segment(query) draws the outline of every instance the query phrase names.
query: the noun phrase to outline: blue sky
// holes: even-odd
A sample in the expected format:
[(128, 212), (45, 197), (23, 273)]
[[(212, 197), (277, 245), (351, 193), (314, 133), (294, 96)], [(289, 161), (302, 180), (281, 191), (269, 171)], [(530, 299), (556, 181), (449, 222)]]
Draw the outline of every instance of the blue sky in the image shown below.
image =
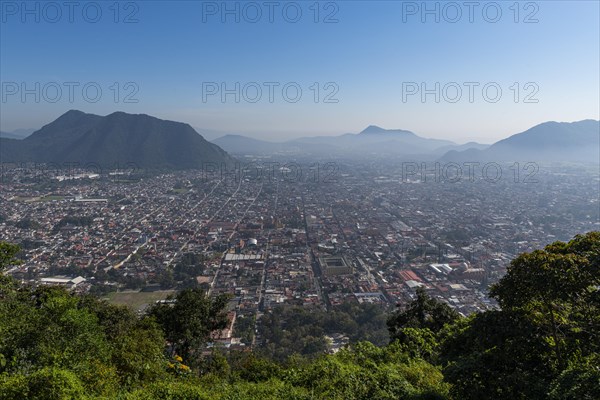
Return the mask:
[[(247, 134), (259, 138), (282, 140), (293, 137), (356, 132), (371, 124), (411, 130), (423, 136), (465, 142), (471, 140), (489, 143), (547, 120), (570, 121), (599, 117), (600, 109), (600, 14), (599, 1), (476, 2), (470, 16), (468, 2), (395, 2), (391, 1), (273, 2), (272, 23), (267, 2), (138, 1), (134, 2), (78, 2), (71, 16), (61, 0), (49, 6), (42, 2), (15, 2), (1, 0), (0, 31), (0, 79), (3, 88), (0, 103), (0, 129), (38, 128), (71, 108), (103, 115), (119, 110), (186, 122), (198, 128)], [(222, 84), (232, 92), (221, 98)], [(293, 102), (298, 87), (303, 92), (297, 102)], [(269, 101), (269, 87), (273, 88), (273, 102)], [(69, 99), (69, 84), (73, 89), (73, 99)], [(225, 6), (234, 12), (224, 15)], [(423, 99), (422, 89), (430, 90)]]

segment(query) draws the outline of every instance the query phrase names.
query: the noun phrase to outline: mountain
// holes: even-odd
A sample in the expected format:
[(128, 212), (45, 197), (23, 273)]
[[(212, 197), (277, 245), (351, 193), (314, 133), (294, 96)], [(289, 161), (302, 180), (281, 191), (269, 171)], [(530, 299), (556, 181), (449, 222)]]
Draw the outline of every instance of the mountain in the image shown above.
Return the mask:
[(28, 128), (26, 129), (16, 129), (9, 133), (11, 133), (21, 139), (24, 139), (29, 136), (38, 129)]
[(316, 156), (336, 156), (365, 157), (370, 158), (380, 156), (399, 156), (403, 157), (436, 158), (450, 150), (461, 150), (472, 147), (479, 148), (485, 148), (489, 146), (473, 143), (466, 145), (458, 145), (450, 141), (445, 140), (424, 138), (410, 131), (398, 129), (385, 129), (374, 125), (370, 125), (359, 133), (348, 133), (336, 136), (325, 136), (303, 137), (280, 143), (258, 140), (239, 135), (226, 135), (212, 141), (231, 153), (246, 154), (258, 154), (281, 153), (300, 154)]
[(453, 150), (457, 152), (472, 149), (480, 150), (484, 150), (492, 146), (488, 144), (482, 144), (475, 142), (470, 142), (460, 145), (453, 145), (443, 146), (435, 150), (435, 153), (442, 155), (448, 152)]
[(370, 125), (358, 134), (349, 133), (338, 136), (328, 136), (306, 137), (294, 140), (295, 143), (309, 143), (328, 144), (337, 147), (343, 151), (360, 153), (369, 152), (384, 154), (388, 153), (397, 154), (412, 154), (427, 153), (440, 147), (456, 145), (453, 142), (445, 140), (423, 138), (410, 131), (395, 129), (385, 129), (374, 125)]
[(281, 143), (276, 143), (255, 139), (240, 135), (233, 135), (229, 134), (210, 141), (213, 143), (224, 149), (225, 151), (238, 154), (242, 153), (253, 154), (266, 154), (284, 150), (286, 145)]
[(28, 136), (36, 130), (34, 129), (19, 129), (9, 132), (4, 131), (0, 131), (0, 138), (16, 139), (18, 140), (26, 138)]
[(452, 148), (457, 145), (453, 142), (446, 140), (424, 138), (410, 131), (398, 129), (385, 129), (374, 125), (370, 125), (358, 134), (355, 138), (359, 139), (360, 151), (364, 151), (374, 153), (401, 155), (421, 156), (436, 152), (438, 148), (446, 147)]
[(388, 130), (375, 125), (370, 125), (358, 134), (361, 135), (393, 135), (397, 137), (401, 136), (410, 137), (417, 137), (417, 135), (410, 131), (395, 129)]
[(226, 152), (216, 145), (208, 142), (189, 125), (178, 122), (163, 120), (143, 114), (129, 114), (122, 112), (116, 112), (104, 117), (75, 110), (71, 110), (22, 140), (0, 139), (0, 157), (3, 162), (24, 162), (55, 163), (61, 165), (68, 163), (78, 163), (82, 165), (93, 163), (105, 167), (122, 167), (128, 165), (146, 169), (175, 169), (202, 168), (203, 163), (224, 163), (229, 164), (234, 161)]
[(488, 148), (483, 150), (471, 149), (463, 151), (451, 150), (441, 158), (447, 161), (493, 161), (500, 162), (521, 161), (544, 162), (600, 162), (600, 121), (594, 120), (583, 120), (571, 123), (550, 121), (535, 126), (523, 132), (511, 136), (495, 143)]
[(232, 132), (222, 131), (196, 127), (193, 127), (195, 131), (196, 131), (204, 138), (209, 141), (213, 142), (214, 140), (227, 135), (232, 134)]
[(13, 139), (21, 139), (21, 138), (14, 134), (10, 132), (8, 132), (0, 131), (0, 138)]

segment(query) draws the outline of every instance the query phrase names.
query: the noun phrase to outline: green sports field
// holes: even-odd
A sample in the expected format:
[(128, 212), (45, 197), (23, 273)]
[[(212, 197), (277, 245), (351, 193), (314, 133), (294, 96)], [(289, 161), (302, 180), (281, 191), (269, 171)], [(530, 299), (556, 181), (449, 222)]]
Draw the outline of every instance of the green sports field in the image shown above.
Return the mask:
[(109, 302), (113, 304), (126, 305), (135, 310), (145, 309), (146, 305), (152, 304), (158, 300), (164, 299), (170, 294), (176, 292), (173, 290), (161, 290), (159, 291), (150, 292), (132, 291), (113, 292), (106, 295)]

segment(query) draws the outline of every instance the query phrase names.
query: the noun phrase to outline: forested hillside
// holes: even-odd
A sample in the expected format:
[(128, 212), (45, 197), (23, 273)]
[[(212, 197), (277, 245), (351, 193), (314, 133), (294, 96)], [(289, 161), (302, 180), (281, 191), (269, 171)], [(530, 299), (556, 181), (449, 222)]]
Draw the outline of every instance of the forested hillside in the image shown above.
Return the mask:
[[(206, 350), (212, 331), (226, 326), (225, 296), (211, 299), (199, 289), (188, 289), (178, 293), (170, 302), (154, 305), (146, 315), (139, 315), (126, 308), (112, 305), (91, 296), (78, 296), (57, 288), (24, 286), (9, 277), (0, 276), (0, 399), (355, 399), (563, 399), (592, 400), (600, 397), (600, 231), (576, 236), (570, 243), (555, 242), (544, 249), (521, 255), (513, 261), (507, 275), (489, 291), (502, 308), (463, 318), (447, 305), (430, 298), (424, 290), (419, 290), (414, 301), (389, 316), (387, 324), (391, 343), (380, 347), (366, 341), (358, 342), (334, 354), (310, 358), (278, 351), (226, 353), (218, 349)], [(0, 242), (0, 269), (16, 262), (18, 247)], [(289, 329), (296, 329), (285, 310), (276, 317), (287, 321)], [(280, 335), (275, 328), (269, 334)]]

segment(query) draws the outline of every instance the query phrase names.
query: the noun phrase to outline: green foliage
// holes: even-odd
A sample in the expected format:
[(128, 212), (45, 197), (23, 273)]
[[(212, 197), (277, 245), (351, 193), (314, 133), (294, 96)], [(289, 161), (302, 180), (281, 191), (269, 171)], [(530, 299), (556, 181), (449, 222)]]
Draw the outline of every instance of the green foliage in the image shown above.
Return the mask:
[(399, 310), (390, 317), (387, 322), (391, 340), (403, 340), (403, 332), (404, 328), (425, 328), (434, 333), (439, 332), (444, 326), (457, 320), (460, 316), (455, 310), (446, 304), (430, 297), (421, 286), (416, 291), (417, 298), (408, 304), (406, 308)]
[(68, 370), (51, 367), (47, 367), (26, 376), (20, 374), (8, 377), (4, 376), (0, 381), (0, 400), (20, 400), (24, 399), (37, 400), (78, 400), (83, 398), (85, 393), (84, 386), (74, 373)]
[(164, 399), (264, 400), (295, 399), (299, 400), (320, 399), (360, 400), (383, 399), (447, 399), (448, 385), (443, 382), (443, 377), (439, 369), (422, 360), (410, 358), (397, 347), (380, 348), (368, 342), (360, 342), (351, 349), (346, 349), (333, 356), (325, 356), (312, 361), (284, 368), (270, 361), (258, 358), (252, 354), (239, 354), (227, 368), (220, 367), (218, 372), (214, 370), (200, 378), (159, 382), (134, 392), (126, 398), (129, 400)]
[(203, 358), (199, 366), (199, 372), (202, 374), (212, 374), (218, 377), (228, 377), (231, 373), (231, 369), (228, 361), (224, 351), (218, 348), (213, 348), (211, 352), (210, 356)]
[(344, 349), (335, 355), (322, 357), (307, 365), (296, 369), (292, 368), (286, 371), (284, 381), (291, 383), (295, 387), (305, 387), (317, 398), (340, 399), (415, 399), (428, 393), (445, 398), (448, 391), (448, 385), (443, 382), (443, 376), (437, 368), (420, 359), (413, 359), (404, 353), (396, 346), (391, 346), (380, 348), (368, 342), (362, 342), (349, 349)]
[(500, 311), (488, 311), (465, 320), (449, 328), (441, 347), (440, 356), (446, 379), (453, 384), (453, 391), (456, 397), (462, 399), (538, 399), (543, 398), (553, 373), (554, 367), (547, 359), (548, 345), (540, 336), (537, 327), (526, 314)]
[(78, 308), (78, 299), (61, 289), (44, 287), (35, 289), (25, 288), (13, 294), (12, 299), (0, 302), (0, 317), (3, 335), (0, 341), (0, 352), (10, 361), (5, 368), (10, 371), (26, 371), (32, 367), (57, 366), (69, 368), (83, 377), (89, 377), (88, 383), (98, 390), (105, 385), (97, 380), (91, 362), (95, 361), (101, 365), (106, 365), (110, 357), (110, 346), (98, 326), (96, 315), (87, 310)]
[(40, 224), (38, 222), (28, 218), (23, 218), (15, 224), (16, 227), (22, 229), (26, 229), (31, 230), (40, 228)]
[(126, 398), (126, 400), (211, 400), (211, 397), (200, 387), (196, 384), (175, 381), (171, 382), (167, 381), (162, 381), (153, 384), (144, 389), (138, 390), (130, 394)]
[(19, 376), (26, 377), (25, 385), (31, 390), (33, 377), (43, 377), (42, 371), (62, 377), (73, 375), (89, 395), (107, 396), (112, 394), (121, 387), (128, 388), (147, 383), (164, 376), (166, 361), (163, 355), (164, 343), (162, 333), (154, 322), (146, 318), (140, 318), (127, 309), (116, 307), (89, 297), (75, 296), (60, 288), (38, 287), (39, 288), (23, 287), (6, 280), (0, 287), (0, 353), (4, 362), (0, 364), (0, 372), (11, 379), (19, 381)]
[(250, 316), (246, 316), (242, 314), (238, 314), (234, 326), (234, 331), (233, 333), (234, 337), (241, 337), (241, 342), (247, 345), (251, 344), (254, 338), (254, 332), (256, 319), (254, 315)]
[(274, 361), (264, 358), (258, 357), (255, 353), (249, 352), (242, 352), (238, 353), (233, 353), (229, 361), (231, 368), (235, 380), (240, 380), (257, 383), (260, 382), (264, 382), (274, 378), (280, 378), (282, 375), (282, 367)]
[(404, 308), (398, 310), (388, 318), (387, 323), (391, 341), (397, 342), (403, 350), (414, 357), (420, 357), (430, 361), (434, 360), (437, 356), (438, 339), (437, 337), (440, 331), (446, 326), (459, 320), (460, 316), (456, 311), (446, 304), (430, 297), (423, 288), (419, 287), (416, 292), (417, 297)]
[[(543, 400), (590, 400), (600, 398), (600, 233), (593, 232), (566, 243), (558, 242), (514, 260), (505, 277), (490, 291), (502, 307), (464, 318), (420, 289), (415, 300), (387, 320), (392, 343), (381, 347), (358, 339), (369, 334), (359, 331), (364, 323), (378, 332), (386, 327), (383, 310), (355, 304), (345, 304), (329, 313), (298, 307), (283, 307), (266, 314), (258, 323), (266, 345), (262, 352), (226, 352), (215, 348), (209, 356), (202, 356), (213, 331), (226, 327), (227, 295), (211, 299), (199, 289), (187, 289), (168, 299), (172, 302), (152, 306), (149, 317), (141, 317), (126, 308), (110, 305), (91, 296), (78, 296), (57, 288), (24, 286), (0, 274), (0, 400), (25, 399), (117, 399), (121, 400), (180, 399), (250, 400), (285, 399), (332, 399), (355, 400), (380, 399)], [(332, 355), (324, 355), (323, 334), (346, 333), (352, 338), (351, 345)], [(0, 268), (13, 264), (19, 247), (0, 243)], [(254, 322), (250, 317), (242, 331), (251, 330)], [(377, 333), (371, 338), (384, 338)]]
[(552, 384), (549, 398), (552, 400), (594, 400), (600, 398), (600, 355), (596, 354), (585, 359), (575, 362), (561, 373), (558, 377)]
[(232, 385), (228, 385), (220, 398), (215, 392), (215, 399), (230, 400), (277, 400), (281, 399), (298, 400), (308, 400), (312, 398), (304, 388), (296, 387), (276, 379), (273, 379), (259, 384), (240, 381), (240, 382)]
[(69, 225), (78, 226), (89, 226), (92, 224), (94, 217), (90, 216), (66, 216), (59, 221), (53, 228), (53, 232), (55, 233), (65, 226)]
[(227, 326), (227, 321), (225, 309), (230, 296), (221, 295), (214, 299), (209, 298), (205, 292), (199, 289), (186, 289), (173, 296), (168, 296), (167, 302), (154, 305), (149, 311), (149, 315), (155, 318), (162, 328), (166, 338), (172, 346), (172, 355), (177, 354), (182, 356), (184, 360), (192, 365), (198, 365), (198, 355), (202, 350), (204, 345), (209, 341), (211, 332), (223, 329)]
[(325, 353), (329, 344), (323, 335), (339, 333), (349, 336), (350, 343), (368, 340), (378, 345), (385, 345), (389, 339), (385, 325), (386, 317), (385, 310), (379, 305), (350, 303), (348, 302), (336, 307), (329, 311), (325, 311), (320, 309), (295, 306), (285, 306), (277, 307), (263, 315), (258, 324), (259, 335), (266, 342), (260, 346), (259, 352), (263, 355), (282, 362), (291, 355), (296, 354), (308, 356), (315, 356)]
[(164, 375), (162, 369), (164, 363), (163, 348), (164, 350), (162, 333), (155, 323), (147, 319), (138, 320), (134, 318), (127, 330), (116, 338), (111, 360), (117, 369), (119, 374), (121, 383), (129, 387), (153, 381), (160, 378)]
[(593, 232), (586, 235), (579, 235), (568, 243), (555, 242), (542, 250), (538, 250), (528, 254), (523, 254), (513, 261), (507, 274), (498, 284), (493, 286), (490, 293), (498, 300), (504, 310), (522, 309), (530, 311), (541, 329), (546, 332), (547, 340), (552, 346), (551, 351), (562, 369), (567, 366), (570, 355), (580, 352), (584, 355), (600, 352), (600, 264), (600, 232)]
[[(463, 399), (547, 399), (550, 386), (553, 398), (596, 398), (598, 384), (597, 355), (600, 350), (600, 232), (592, 232), (585, 235), (579, 235), (568, 243), (555, 242), (542, 250), (520, 255), (513, 261), (506, 275), (491, 290), (491, 295), (497, 299), (503, 310), (484, 312), (447, 328), (443, 333), (440, 355), (446, 379), (453, 384), (454, 397)], [(592, 367), (591, 360), (596, 360), (596, 366)], [(580, 359), (588, 360), (584, 365)]]
[(27, 377), (22, 374), (0, 374), (0, 400), (12, 400), (23, 399), (27, 398), (29, 390), (28, 386)]
[(437, 353), (438, 342), (435, 334), (430, 329), (426, 328), (421, 329), (408, 327), (402, 329), (402, 339), (395, 342), (402, 350), (404, 352), (415, 358), (422, 358), (428, 360), (434, 359)]
[(11, 265), (15, 264), (19, 264), (20, 262), (15, 256), (20, 250), (19, 246), (12, 244), (0, 241), (0, 273), (4, 269)]

